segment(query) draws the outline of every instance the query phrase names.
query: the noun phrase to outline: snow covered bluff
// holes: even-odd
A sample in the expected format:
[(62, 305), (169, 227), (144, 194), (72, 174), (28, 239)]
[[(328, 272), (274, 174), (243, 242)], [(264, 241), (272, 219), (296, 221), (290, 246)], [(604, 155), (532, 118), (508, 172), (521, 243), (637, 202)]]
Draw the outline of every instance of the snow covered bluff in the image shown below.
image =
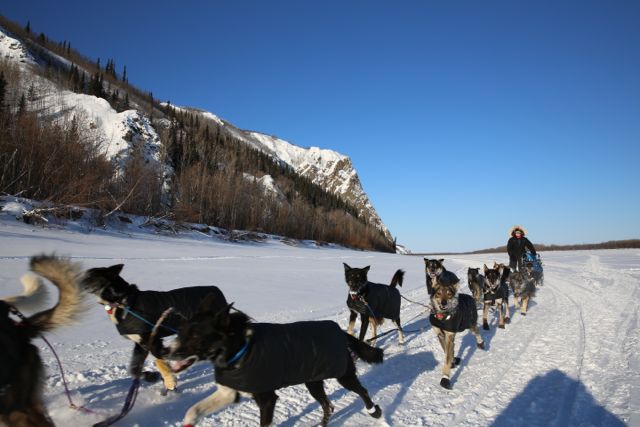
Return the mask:
[[(365, 192), (349, 157), (333, 151), (316, 147), (303, 148), (269, 135), (241, 130), (211, 113), (192, 108), (186, 108), (201, 115), (203, 119), (214, 121), (219, 128), (236, 139), (268, 155), (277, 161), (286, 164), (294, 171), (329, 193), (337, 196), (357, 209), (358, 215), (384, 233), (388, 240), (392, 241), (393, 237), (375, 210)], [(47, 108), (69, 117), (79, 112), (87, 119), (93, 137), (103, 141), (101, 145), (109, 158), (122, 165), (134, 147), (141, 147), (146, 161), (161, 162), (161, 143), (158, 135), (160, 130), (155, 128), (134, 102), (129, 110), (118, 113), (103, 99), (90, 95), (80, 94), (60, 89), (40, 76), (33, 74), (33, 81), (42, 93), (47, 93), (46, 98)], [(32, 57), (22, 42), (10, 36), (7, 31), (0, 27), (0, 58), (19, 63), (22, 69), (28, 73), (30, 68), (40, 66)], [(165, 178), (169, 180), (173, 172), (171, 166), (161, 164)], [(65, 59), (58, 57), (59, 60), (70, 65)], [(169, 126), (168, 122), (160, 125)]]
[(250, 132), (239, 129), (209, 112), (201, 112), (204, 117), (214, 120), (220, 127), (228, 132), (234, 137), (284, 163), (290, 166), (296, 173), (309, 179), (314, 183), (330, 193), (338, 196), (356, 208), (359, 214), (384, 233), (389, 240), (393, 240), (393, 237), (375, 210), (362, 186), (356, 171), (349, 157), (332, 150), (322, 149), (317, 147), (303, 148), (278, 138), (256, 132)]

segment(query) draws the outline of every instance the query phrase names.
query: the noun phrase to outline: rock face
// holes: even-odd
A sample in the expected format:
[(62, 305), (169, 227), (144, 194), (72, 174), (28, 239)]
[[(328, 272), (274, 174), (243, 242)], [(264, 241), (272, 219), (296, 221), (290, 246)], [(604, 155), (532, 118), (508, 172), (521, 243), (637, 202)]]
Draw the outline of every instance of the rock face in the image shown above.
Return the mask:
[(234, 137), (287, 164), (300, 175), (310, 179), (314, 183), (330, 193), (337, 195), (357, 209), (360, 216), (364, 218), (384, 233), (389, 240), (394, 239), (372, 205), (364, 189), (349, 157), (332, 150), (322, 149), (317, 147), (303, 148), (276, 137), (250, 131), (244, 131), (210, 113), (202, 113), (205, 117), (214, 121), (225, 130)]

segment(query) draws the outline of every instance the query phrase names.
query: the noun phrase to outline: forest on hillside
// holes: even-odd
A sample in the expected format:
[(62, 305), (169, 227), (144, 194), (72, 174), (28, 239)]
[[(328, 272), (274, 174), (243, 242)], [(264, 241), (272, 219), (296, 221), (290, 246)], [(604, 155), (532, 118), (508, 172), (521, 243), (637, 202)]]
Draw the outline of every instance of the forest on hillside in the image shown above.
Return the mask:
[[(118, 112), (135, 109), (149, 118), (161, 140), (163, 162), (173, 168), (173, 176), (166, 176), (159, 167), (144, 161), (142, 152), (133, 152), (121, 172), (106, 157), (100, 144), (84, 131), (91, 125), (80, 115), (68, 116), (61, 120), (58, 114), (51, 114), (42, 94), (19, 64), (6, 59), (0, 59), (0, 193), (109, 211), (116, 209), (132, 214), (163, 217), (178, 221), (201, 223), (233, 230), (253, 230), (295, 238), (338, 243), (349, 247), (394, 252), (395, 244), (348, 203), (294, 172), (290, 167), (234, 138), (217, 123), (194, 110), (174, 108), (169, 102), (160, 102), (150, 93), (128, 83), (126, 65), (118, 73), (115, 59), (108, 58), (105, 63), (89, 60), (74, 49), (68, 41), (54, 42), (43, 33), (36, 34), (29, 26), (23, 27), (0, 16), (0, 25), (24, 43), (42, 66), (30, 71), (55, 84), (57, 88), (103, 98)], [(270, 175), (284, 195), (283, 200), (267, 192), (256, 180), (265, 175)]]

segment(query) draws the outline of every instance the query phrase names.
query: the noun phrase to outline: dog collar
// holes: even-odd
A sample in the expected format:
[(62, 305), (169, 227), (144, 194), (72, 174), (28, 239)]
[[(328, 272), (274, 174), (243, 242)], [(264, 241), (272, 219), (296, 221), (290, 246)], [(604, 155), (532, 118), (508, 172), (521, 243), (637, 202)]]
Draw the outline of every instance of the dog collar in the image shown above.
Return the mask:
[(227, 360), (227, 365), (231, 365), (238, 361), (241, 357), (245, 355), (248, 349), (249, 345), (249, 340), (246, 340), (244, 345), (228, 362)]

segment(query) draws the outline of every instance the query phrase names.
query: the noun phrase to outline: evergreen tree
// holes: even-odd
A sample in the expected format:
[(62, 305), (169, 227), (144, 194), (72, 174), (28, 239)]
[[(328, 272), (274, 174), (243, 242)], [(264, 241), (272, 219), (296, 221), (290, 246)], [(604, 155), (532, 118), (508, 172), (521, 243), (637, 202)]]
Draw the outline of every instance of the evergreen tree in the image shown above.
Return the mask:
[(123, 68), (122, 81), (126, 83), (127, 81), (127, 73), (126, 64)]
[(6, 93), (6, 90), (7, 82), (4, 76), (4, 72), (0, 70), (0, 113), (1, 115), (4, 111), (4, 105)]
[(27, 21), (26, 28), (25, 26), (25, 30), (29, 35), (31, 32), (30, 21)]

